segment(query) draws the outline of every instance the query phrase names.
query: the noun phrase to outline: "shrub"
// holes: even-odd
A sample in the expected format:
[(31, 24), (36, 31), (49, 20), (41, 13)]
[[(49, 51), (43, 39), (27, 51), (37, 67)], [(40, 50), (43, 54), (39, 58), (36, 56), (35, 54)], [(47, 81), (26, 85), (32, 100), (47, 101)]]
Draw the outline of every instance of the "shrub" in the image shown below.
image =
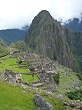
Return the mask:
[(80, 81), (81, 80), (82, 82), (82, 74), (77, 74), (77, 75)]
[(0, 50), (0, 57), (3, 57), (9, 54), (9, 52), (7, 48), (6, 47), (2, 47), (1, 45)]
[(36, 71), (35, 70), (35, 69), (36, 68), (32, 67), (28, 69), (32, 72)]
[(54, 75), (53, 74), (53, 78), (57, 85), (58, 83), (59, 85), (59, 73)]
[(73, 99), (82, 101), (82, 91), (80, 90), (76, 90), (78, 91), (72, 91), (67, 93), (68, 96), (72, 101)]

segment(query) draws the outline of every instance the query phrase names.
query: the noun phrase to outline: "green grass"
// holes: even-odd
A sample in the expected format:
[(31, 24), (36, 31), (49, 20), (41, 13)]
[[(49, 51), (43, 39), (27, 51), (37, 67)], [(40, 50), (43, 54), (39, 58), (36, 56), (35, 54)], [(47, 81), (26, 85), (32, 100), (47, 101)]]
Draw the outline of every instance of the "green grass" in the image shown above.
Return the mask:
[(36, 82), (39, 81), (39, 77), (38, 79), (37, 74), (36, 76), (35, 74), (33, 79), (32, 75), (28, 75), (22, 74), (23, 81), (24, 83), (28, 83), (28, 85), (31, 81), (32, 84), (32, 82)]
[[(37, 110), (37, 109), (34, 102), (34, 98), (36, 91), (28, 88), (24, 89), (17, 85), (12, 85), (4, 82), (0, 82), (0, 110)], [(51, 95), (45, 95), (45, 93), (44, 93), (39, 94), (43, 97), (49, 102), (53, 105), (54, 109), (55, 110), (65, 110), (65, 109), (62, 102), (53, 94)]]
[(41, 85), (43, 86), (39, 86), (38, 88), (44, 90), (48, 87)]
[(17, 60), (16, 58), (8, 58), (7, 56), (3, 58), (0, 58), (0, 72), (5, 72), (5, 69), (8, 69), (18, 73), (29, 73), (30, 72), (27, 67), (23, 67), (18, 65)]
[[(19, 88), (21, 87), (14, 85), (16, 86), (12, 85), (2, 82), (0, 82), (0, 110), (37, 110), (37, 108), (36, 108), (33, 100), (34, 98), (34, 94), (32, 92), (28, 92), (28, 90), (24, 90), (22, 89), (24, 88)], [(24, 91), (26, 92), (24, 94), (23, 90)]]

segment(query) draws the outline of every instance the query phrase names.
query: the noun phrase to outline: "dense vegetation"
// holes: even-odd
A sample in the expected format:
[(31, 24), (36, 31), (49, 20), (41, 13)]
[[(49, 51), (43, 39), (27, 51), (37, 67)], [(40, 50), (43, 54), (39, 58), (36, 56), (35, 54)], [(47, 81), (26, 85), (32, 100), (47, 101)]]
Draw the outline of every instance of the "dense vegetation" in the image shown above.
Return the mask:
[(73, 99), (82, 101), (82, 90), (78, 90), (76, 91), (72, 91), (67, 93), (68, 96), (72, 101)]
[(78, 78), (82, 81), (82, 74), (77, 74)]
[(53, 78), (57, 85), (58, 83), (59, 85), (59, 74), (55, 74), (54, 76), (53, 74)]
[(30, 52), (31, 50), (29, 46), (28, 47), (27, 43), (22, 40), (20, 42), (19, 40), (16, 44), (15, 42), (15, 48), (16, 48), (22, 52)]

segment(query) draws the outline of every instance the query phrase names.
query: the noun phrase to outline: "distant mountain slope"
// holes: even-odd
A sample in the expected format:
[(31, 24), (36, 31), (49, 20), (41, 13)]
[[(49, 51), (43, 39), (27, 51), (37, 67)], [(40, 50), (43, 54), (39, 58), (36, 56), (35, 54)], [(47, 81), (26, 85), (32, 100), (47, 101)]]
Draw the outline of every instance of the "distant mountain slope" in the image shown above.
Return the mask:
[(9, 51), (5, 43), (1, 40), (0, 41), (0, 57), (2, 57), (9, 54)]
[(30, 27), (28, 31), (28, 35), (27, 35), (25, 40), (28, 44), (32, 50), (36, 51), (36, 52), (47, 56), (51, 58), (52, 59), (56, 60), (61, 64), (63, 65), (74, 69), (75, 68), (77, 68), (76, 61), (69, 45), (67, 39), (66, 34), (66, 30), (59, 24), (61, 23), (59, 23), (55, 20), (53, 18), (48, 11), (44, 10), (42, 11), (34, 18)]
[(31, 50), (25, 41), (22, 40), (15, 43), (15, 48), (21, 51), (22, 52), (30, 52)]
[(20, 40), (23, 40), (25, 37), (28, 29), (18, 30), (20, 29), (8, 29), (4, 30), (0, 30), (0, 39), (1, 39), (8, 45), (13, 42), (15, 43), (16, 42)]
[(73, 20), (69, 20), (69, 23), (65, 23), (64, 26), (65, 28), (69, 28), (76, 31), (82, 31), (82, 19), (80, 22), (78, 18), (74, 18)]

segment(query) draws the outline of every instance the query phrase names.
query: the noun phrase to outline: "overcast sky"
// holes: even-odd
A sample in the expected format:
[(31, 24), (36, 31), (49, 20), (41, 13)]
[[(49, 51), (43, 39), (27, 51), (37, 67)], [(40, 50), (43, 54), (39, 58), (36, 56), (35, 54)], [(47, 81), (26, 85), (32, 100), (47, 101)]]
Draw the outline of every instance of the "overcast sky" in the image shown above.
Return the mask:
[(63, 19), (63, 21), (65, 21), (69, 19), (74, 19), (72, 18), (76, 17), (80, 19), (81, 18), (82, 6), (82, 0), (0, 0), (0, 29), (15, 28), (21, 28), (23, 26), (27, 24), (30, 25), (31, 22), (34, 17), (35, 16), (42, 10), (48, 10), (54, 18), (55, 19), (60, 20), (58, 19)]

